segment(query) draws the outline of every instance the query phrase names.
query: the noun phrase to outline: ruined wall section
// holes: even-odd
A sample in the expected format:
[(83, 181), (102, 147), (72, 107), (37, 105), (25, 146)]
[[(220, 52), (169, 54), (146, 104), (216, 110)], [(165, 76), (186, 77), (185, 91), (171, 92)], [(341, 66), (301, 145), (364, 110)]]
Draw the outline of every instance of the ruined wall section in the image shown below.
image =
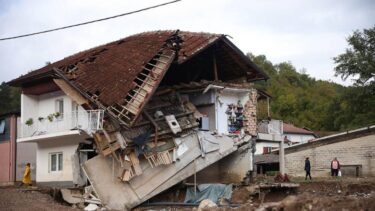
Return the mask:
[(244, 115), (246, 120), (244, 123), (245, 131), (249, 134), (253, 136), (257, 136), (257, 100), (258, 94), (256, 89), (252, 89), (249, 94), (249, 99), (244, 106), (245, 107), (244, 111)]

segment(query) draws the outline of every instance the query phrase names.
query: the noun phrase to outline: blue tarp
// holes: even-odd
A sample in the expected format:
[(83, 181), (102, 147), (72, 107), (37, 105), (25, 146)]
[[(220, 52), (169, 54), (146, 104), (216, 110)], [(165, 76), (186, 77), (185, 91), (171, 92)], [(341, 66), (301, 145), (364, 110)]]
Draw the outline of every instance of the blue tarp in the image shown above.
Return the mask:
[(186, 189), (185, 203), (199, 203), (205, 199), (209, 199), (214, 202), (217, 203), (220, 198), (224, 198), (228, 200), (231, 200), (232, 194), (232, 184), (227, 185), (223, 184), (201, 184), (197, 186), (196, 196), (195, 194), (194, 187), (190, 187)]

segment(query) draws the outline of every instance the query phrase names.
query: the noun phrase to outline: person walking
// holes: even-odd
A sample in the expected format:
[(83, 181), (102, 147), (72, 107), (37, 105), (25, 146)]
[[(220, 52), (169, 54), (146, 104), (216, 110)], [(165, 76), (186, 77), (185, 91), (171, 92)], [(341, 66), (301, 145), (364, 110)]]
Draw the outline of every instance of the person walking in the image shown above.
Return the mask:
[(309, 157), (306, 157), (305, 162), (305, 168), (304, 168), (306, 172), (306, 175), (305, 180), (307, 180), (308, 175), (309, 177), (309, 179), (312, 180), (311, 173), (311, 165), (309, 159)]
[(331, 162), (331, 175), (332, 177), (335, 176), (337, 177), (340, 169), (340, 164), (338, 160), (337, 161), (337, 157), (335, 157)]
[(31, 174), (30, 169), (30, 163), (27, 163), (25, 169), (22, 181), (22, 184), (25, 185), (31, 186), (31, 177), (30, 172)]

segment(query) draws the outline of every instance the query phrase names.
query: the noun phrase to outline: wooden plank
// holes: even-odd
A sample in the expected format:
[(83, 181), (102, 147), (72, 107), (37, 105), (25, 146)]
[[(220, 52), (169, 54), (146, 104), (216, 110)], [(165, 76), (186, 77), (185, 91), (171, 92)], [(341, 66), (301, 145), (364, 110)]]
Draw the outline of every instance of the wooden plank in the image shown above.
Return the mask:
[(106, 130), (103, 129), (103, 132), (105, 136), (108, 143), (108, 147), (110, 148), (112, 155), (117, 161), (117, 162), (121, 162), (119, 158), (117, 156), (115, 152), (119, 147), (120, 149), (120, 144), (116, 142), (113, 145), (115, 146), (112, 146), (111, 141), (112, 143), (111, 139)]
[[(110, 147), (105, 148), (102, 152), (103, 155), (106, 156), (110, 154), (116, 152), (114, 151), (120, 148), (120, 144), (116, 142), (112, 144), (107, 145), (110, 146)], [(117, 159), (118, 161), (117, 155), (115, 155)]]
[(134, 168), (136, 176), (137, 175), (141, 175), (143, 173), (142, 170), (141, 166), (140, 166), (138, 157), (136, 156), (135, 152), (131, 152), (129, 155), (129, 157)]
[(85, 98), (77, 91), (66, 82), (62, 79), (53, 79), (53, 80), (60, 89), (74, 101), (79, 105), (88, 104), (89, 104), (87, 99)]

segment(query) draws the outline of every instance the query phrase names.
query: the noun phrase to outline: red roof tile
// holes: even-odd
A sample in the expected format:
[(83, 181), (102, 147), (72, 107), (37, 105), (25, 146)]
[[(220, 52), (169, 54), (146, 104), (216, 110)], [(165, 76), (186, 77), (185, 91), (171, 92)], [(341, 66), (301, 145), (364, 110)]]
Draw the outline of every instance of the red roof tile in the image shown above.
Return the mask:
[(284, 133), (301, 134), (307, 134), (316, 136), (315, 135), (313, 131), (311, 131), (301, 128), (297, 127), (291, 124), (283, 123), (283, 131)]
[[(180, 64), (191, 58), (217, 41), (226, 39), (224, 35), (204, 33), (199, 33), (175, 31), (154, 31), (134, 35), (78, 53), (51, 64), (22, 76), (9, 82), (10, 85), (21, 86), (27, 85), (33, 77), (50, 72), (53, 68), (57, 68), (62, 71), (67, 78), (78, 88), (82, 91), (90, 95), (95, 94), (99, 96), (99, 101), (103, 104), (109, 106), (119, 102), (125, 97), (129, 90), (134, 88), (133, 81), (142, 70), (144, 65), (152, 59), (169, 40), (174, 39), (180, 39), (176, 42), (181, 42), (177, 62)], [(264, 78), (268, 78), (264, 73), (259, 70), (252, 67), (245, 67), (243, 63), (239, 66), (245, 74), (249, 69)]]

